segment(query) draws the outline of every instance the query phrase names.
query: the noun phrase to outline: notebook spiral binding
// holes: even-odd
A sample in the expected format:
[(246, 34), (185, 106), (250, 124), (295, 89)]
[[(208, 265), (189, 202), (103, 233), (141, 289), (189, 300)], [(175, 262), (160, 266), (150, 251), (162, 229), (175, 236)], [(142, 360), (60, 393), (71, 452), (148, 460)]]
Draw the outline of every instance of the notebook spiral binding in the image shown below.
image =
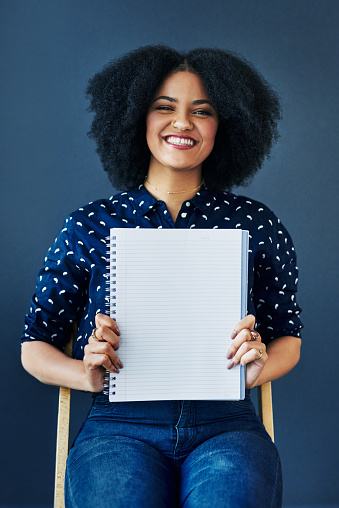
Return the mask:
[[(111, 267), (111, 263), (115, 262), (116, 251), (112, 249), (117, 245), (111, 241), (116, 239), (115, 235), (110, 238), (110, 236), (106, 237), (107, 247), (107, 251), (106, 251), (108, 263), (106, 267), (106, 274), (103, 276), (106, 278), (105, 297), (105, 304), (106, 308), (105, 311), (107, 315), (111, 315), (113, 319), (116, 313), (115, 306), (116, 308), (116, 296), (111, 294), (115, 292), (116, 290), (115, 286), (116, 282), (115, 280), (111, 280), (110, 273)], [(110, 372), (106, 369), (104, 376), (104, 388), (103, 392), (105, 395), (109, 395), (110, 381)], [(112, 277), (115, 277), (115, 274), (112, 274)], [(116, 268), (113, 265), (112, 268)]]

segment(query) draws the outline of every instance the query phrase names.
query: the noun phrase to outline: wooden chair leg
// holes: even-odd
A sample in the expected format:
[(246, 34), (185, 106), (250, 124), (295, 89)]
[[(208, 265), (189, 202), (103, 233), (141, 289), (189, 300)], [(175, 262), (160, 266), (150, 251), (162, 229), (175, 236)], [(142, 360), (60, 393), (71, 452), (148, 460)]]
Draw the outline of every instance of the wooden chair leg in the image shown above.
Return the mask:
[(274, 443), (274, 431), (273, 416), (272, 393), (271, 382), (267, 382), (258, 388), (259, 409), (259, 413), (266, 430), (270, 436)]
[(56, 455), (55, 478), (54, 503), (54, 508), (64, 508), (64, 485), (66, 462), (68, 454), (69, 438), (70, 403), (71, 393), (70, 388), (60, 387), (59, 392), (59, 402), (58, 413), (57, 434)]
[[(64, 488), (66, 464), (69, 448), (69, 437), (70, 415), (71, 388), (59, 387), (59, 394), (58, 413), (57, 430), (56, 454), (55, 473), (54, 504), (54, 508), (64, 508)], [(72, 356), (73, 343), (77, 332), (77, 323), (74, 321), (70, 340), (66, 345), (64, 351), (65, 354), (70, 357)]]

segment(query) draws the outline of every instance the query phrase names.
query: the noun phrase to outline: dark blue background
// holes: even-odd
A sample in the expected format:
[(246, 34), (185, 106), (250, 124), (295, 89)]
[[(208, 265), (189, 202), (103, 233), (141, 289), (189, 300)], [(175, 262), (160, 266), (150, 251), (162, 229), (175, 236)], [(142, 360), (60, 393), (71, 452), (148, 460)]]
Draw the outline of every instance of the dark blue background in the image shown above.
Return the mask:
[[(94, 1), (84, 0), (2, 0), (0, 5), (1, 91), (1, 203), (2, 207), (1, 256), (1, 400), (1, 473), (0, 506), (29, 505), (52, 506), (57, 398), (57, 388), (43, 385), (24, 372), (20, 364), (19, 338), (37, 273), (46, 251), (61, 227), (65, 215), (91, 200), (111, 195), (113, 191), (100, 165), (93, 143), (86, 136), (91, 120), (83, 92), (88, 78), (110, 59), (141, 45), (160, 42), (182, 49), (204, 46), (216, 46), (240, 52), (256, 65), (282, 96), (284, 116), (281, 126), (281, 138), (270, 159), (250, 186), (240, 191), (267, 204), (277, 213), (292, 234), (298, 253), (300, 270), (300, 295), (304, 324), (302, 358), (296, 370), (273, 384), (276, 439), (283, 461), (285, 485), (285, 506), (339, 504), (338, 424), (339, 400), (336, 387), (338, 359), (338, 137), (338, 21), (339, 5), (337, 1), (280, 0), (205, 0), (160, 2), (155, 0)], [(90, 395), (74, 394), (72, 437), (90, 402)]]

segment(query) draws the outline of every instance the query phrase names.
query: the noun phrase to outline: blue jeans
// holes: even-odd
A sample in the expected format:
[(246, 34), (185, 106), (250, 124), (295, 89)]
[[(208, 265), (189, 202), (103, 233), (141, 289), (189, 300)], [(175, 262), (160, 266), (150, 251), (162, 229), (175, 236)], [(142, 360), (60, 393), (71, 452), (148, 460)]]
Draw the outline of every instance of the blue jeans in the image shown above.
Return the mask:
[(68, 457), (65, 483), (66, 507), (93, 508), (160, 508), (164, 507), (205, 508), (231, 507), (236, 508), (280, 508), (282, 500), (282, 485), (280, 459), (277, 450), (257, 416), (247, 390), (246, 399), (242, 401), (174, 401), (110, 403), (107, 396), (101, 394), (96, 396), (91, 410), (77, 437)]

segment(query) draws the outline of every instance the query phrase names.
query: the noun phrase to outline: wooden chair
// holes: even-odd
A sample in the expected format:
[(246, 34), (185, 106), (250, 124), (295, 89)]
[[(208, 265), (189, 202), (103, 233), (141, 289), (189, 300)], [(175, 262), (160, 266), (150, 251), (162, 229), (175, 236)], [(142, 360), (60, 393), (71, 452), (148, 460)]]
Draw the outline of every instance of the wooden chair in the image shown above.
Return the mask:
[(262, 385), (258, 387), (257, 392), (258, 390), (258, 403), (259, 415), (265, 428), (267, 432), (270, 436), (274, 443), (274, 433), (273, 414), (272, 393), (272, 389), (271, 382), (267, 382)]
[[(64, 508), (64, 484), (66, 461), (68, 455), (69, 439), (70, 406), (71, 392), (70, 388), (60, 387), (59, 394), (59, 403), (57, 429), (56, 458), (55, 477), (54, 508)], [(258, 388), (258, 401), (259, 415), (270, 437), (274, 441), (273, 415), (271, 382), (267, 382)], [(71, 356), (73, 341), (71, 341), (66, 348), (65, 353)]]
[[(70, 412), (71, 392), (71, 388), (59, 387), (59, 394), (58, 411), (57, 430), (56, 453), (55, 476), (54, 501), (54, 508), (64, 508), (64, 484), (66, 464), (69, 448), (69, 434)], [(72, 354), (73, 338), (67, 345), (64, 352), (69, 356)]]

